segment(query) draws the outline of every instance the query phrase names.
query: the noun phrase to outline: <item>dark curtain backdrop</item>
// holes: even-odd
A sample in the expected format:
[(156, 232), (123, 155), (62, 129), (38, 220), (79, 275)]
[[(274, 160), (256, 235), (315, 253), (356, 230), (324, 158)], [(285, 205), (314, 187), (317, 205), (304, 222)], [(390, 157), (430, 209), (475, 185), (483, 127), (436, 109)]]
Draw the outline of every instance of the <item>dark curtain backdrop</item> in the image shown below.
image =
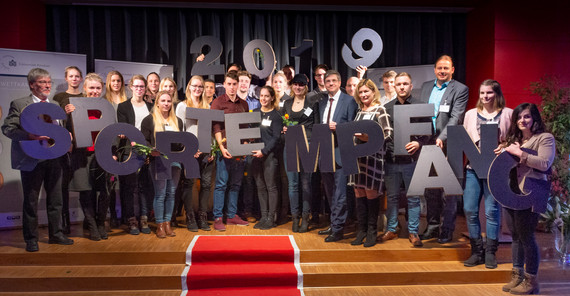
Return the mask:
[(222, 10), (178, 8), (60, 6), (47, 6), (47, 47), (49, 51), (86, 54), (88, 59), (88, 70), (93, 70), (93, 59), (101, 59), (168, 64), (174, 65), (174, 74), (179, 87), (184, 88), (190, 76), (190, 71), (196, 56), (189, 53), (190, 44), (196, 38), (203, 35), (213, 35), (220, 39), (224, 48), (219, 63), (227, 64), (233, 62), (242, 64), (243, 47), (252, 39), (263, 39), (273, 46), (276, 56), (278, 69), (287, 64), (295, 65), (295, 58), (290, 57), (290, 48), (299, 45), (303, 39), (313, 39), (312, 66), (324, 63), (339, 71), (344, 78), (355, 74), (354, 70), (348, 68), (342, 59), (341, 50), (343, 44), (350, 44), (353, 35), (360, 29), (366, 27), (373, 29), (382, 37), (384, 47), (380, 57), (371, 68), (428, 64), (432, 64), (438, 56), (445, 53), (454, 57), (456, 70), (455, 78), (465, 82), (465, 54), (466, 14), (427, 13), (335, 12), (300, 11)]

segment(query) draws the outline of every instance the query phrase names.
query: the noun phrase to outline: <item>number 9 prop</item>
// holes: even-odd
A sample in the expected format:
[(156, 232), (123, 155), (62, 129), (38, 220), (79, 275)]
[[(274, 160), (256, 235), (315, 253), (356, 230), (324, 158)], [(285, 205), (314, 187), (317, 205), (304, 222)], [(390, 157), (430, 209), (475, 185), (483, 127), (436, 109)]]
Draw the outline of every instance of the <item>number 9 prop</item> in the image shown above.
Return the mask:
[[(357, 55), (362, 57), (357, 59), (353, 58), (351, 50), (345, 43), (342, 48), (342, 57), (346, 64), (351, 68), (356, 69), (357, 66), (361, 65), (369, 68), (381, 55), (383, 48), (383, 42), (379, 34), (374, 30), (367, 28), (363, 28), (355, 33), (351, 41), (352, 49)], [(372, 44), (372, 46), (369, 50), (365, 50), (362, 45), (365, 40), (369, 40)]]

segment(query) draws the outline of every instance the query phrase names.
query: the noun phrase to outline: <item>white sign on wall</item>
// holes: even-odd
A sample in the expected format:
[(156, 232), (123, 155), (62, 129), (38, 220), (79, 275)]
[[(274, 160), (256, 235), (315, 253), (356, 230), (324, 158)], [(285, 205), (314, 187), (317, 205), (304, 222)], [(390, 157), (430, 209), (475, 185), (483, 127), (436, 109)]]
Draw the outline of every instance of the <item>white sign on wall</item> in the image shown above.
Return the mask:
[[(30, 91), (27, 81), (27, 73), (34, 68), (42, 68), (50, 72), (53, 84), (50, 97), (59, 92), (64, 92), (67, 88), (64, 75), (65, 68), (71, 65), (79, 67), (85, 74), (86, 64), (86, 55), (35, 51), (4, 49), (0, 49), (0, 124), (3, 124), (5, 118), (8, 113), (11, 101), (29, 95)], [(0, 228), (15, 227), (22, 225), (22, 212), (23, 194), (20, 179), (20, 172), (11, 168), (11, 140), (2, 134), (0, 136)], [(70, 211), (74, 214), (72, 218), (78, 219), (79, 207), (76, 197), (70, 198)], [(45, 209), (45, 202), (40, 201), (38, 208), (38, 216), (40, 224), (46, 222)], [(46, 196), (42, 193), (42, 199)]]

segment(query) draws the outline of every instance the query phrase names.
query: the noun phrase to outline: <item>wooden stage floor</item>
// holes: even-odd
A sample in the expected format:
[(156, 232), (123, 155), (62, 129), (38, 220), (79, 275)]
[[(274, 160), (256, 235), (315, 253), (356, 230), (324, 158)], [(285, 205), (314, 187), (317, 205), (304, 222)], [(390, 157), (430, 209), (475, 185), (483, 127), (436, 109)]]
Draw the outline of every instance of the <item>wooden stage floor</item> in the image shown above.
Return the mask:
[[(185, 252), (194, 235), (293, 235), (301, 253), (301, 266), (304, 276), (304, 290), (306, 295), (467, 295), (493, 295), (508, 294), (501, 291), (502, 284), (507, 281), (512, 266), (510, 258), (510, 244), (501, 244), (498, 252), (499, 268), (492, 270), (479, 266), (471, 268), (463, 267), (462, 261), (471, 255), (468, 240), (460, 234), (466, 230), (464, 219), (459, 216), (453, 242), (442, 245), (433, 240), (424, 241), (424, 248), (413, 248), (408, 240), (406, 231), (402, 231), (400, 238), (379, 244), (371, 248), (349, 245), (355, 233), (347, 231), (344, 240), (334, 243), (324, 243), (324, 236), (318, 235), (316, 229), (304, 234), (291, 233), (291, 222), (267, 231), (254, 229), (252, 225), (244, 227), (228, 226), (225, 232), (208, 231), (190, 232), (183, 228), (175, 228), (177, 236), (173, 238), (159, 239), (153, 234), (128, 235), (123, 229), (114, 229), (109, 235), (109, 239), (96, 242), (83, 237), (82, 225), (73, 225), (71, 237), (76, 241), (73, 246), (47, 245), (47, 228), (40, 228), (40, 252), (26, 253), (21, 230), (10, 230), (0, 231), (0, 295), (180, 295), (180, 275), (184, 267)], [(537, 233), (537, 239), (541, 248), (542, 263), (539, 275), (542, 283), (541, 295), (570, 295), (570, 269), (559, 265), (556, 256), (553, 234)], [(97, 278), (104, 279), (109, 283), (99, 292), (91, 282), (96, 282)], [(28, 285), (30, 278), (40, 283), (34, 289)], [(115, 283), (114, 278), (123, 278)]]

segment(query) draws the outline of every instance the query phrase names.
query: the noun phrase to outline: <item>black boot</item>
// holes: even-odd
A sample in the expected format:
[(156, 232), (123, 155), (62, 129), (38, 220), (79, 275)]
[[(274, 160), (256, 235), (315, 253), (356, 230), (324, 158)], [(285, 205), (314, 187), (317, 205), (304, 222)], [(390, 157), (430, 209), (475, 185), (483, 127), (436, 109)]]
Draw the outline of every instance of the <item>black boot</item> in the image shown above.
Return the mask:
[(299, 230), (300, 218), (298, 214), (292, 214), (292, 231), (295, 233), (299, 232)]
[(62, 230), (65, 235), (69, 235), (71, 233), (70, 226), (70, 221), (69, 212), (65, 213), (66, 212), (62, 212)]
[(494, 240), (487, 238), (487, 244), (485, 252), (485, 267), (489, 269), (493, 269), (497, 268), (497, 262), (495, 254), (497, 250), (498, 246), (498, 240)]
[(377, 240), (378, 228), (377, 221), (378, 223), (379, 205), (379, 201), (378, 197), (373, 199), (366, 199), (368, 207), (368, 225), (365, 244), (364, 242), (364, 247), (371, 247), (376, 245)]
[(197, 224), (195, 218), (193, 210), (191, 210), (186, 212), (186, 216), (187, 222), (186, 220), (187, 225), (187, 229), (192, 232), (198, 232), (199, 229)]
[(475, 239), (471, 238), (470, 237), (471, 249), (471, 256), (465, 261), (464, 262), (464, 266), (468, 267), (472, 267), (485, 263), (485, 250), (484, 250), (482, 238)]
[(358, 232), (356, 236), (356, 239), (351, 242), (351, 245), (361, 245), (363, 242), (367, 234), (368, 220), (368, 207), (366, 197), (360, 197), (356, 199), (356, 211), (358, 222), (358, 228), (359, 226)]
[(276, 227), (275, 221), (276, 215), (276, 213), (275, 212), (271, 213), (268, 213), (268, 215), (265, 223), (262, 224), (260, 229), (263, 230), (268, 230), (273, 228)]
[(83, 228), (88, 230), (90, 234), (90, 239), (96, 241), (100, 241), (101, 239), (97, 226), (95, 217), (95, 213), (94, 204), (92, 199), (94, 197), (91, 192), (87, 192), (83, 191), (84, 192), (80, 192), (80, 196), (79, 200), (84, 214), (84, 222)]
[(262, 212), (261, 215), (261, 219), (254, 225), (254, 229), (262, 229), (262, 226), (263, 228), (265, 224), (268, 224), (268, 212)]
[(309, 220), (309, 213), (303, 213), (302, 216), (301, 224), (299, 229), (299, 233), (303, 233), (308, 232)]
[(211, 230), (207, 220), (207, 213), (205, 212), (199, 211), (198, 214), (198, 227), (202, 230), (206, 231), (210, 231)]

